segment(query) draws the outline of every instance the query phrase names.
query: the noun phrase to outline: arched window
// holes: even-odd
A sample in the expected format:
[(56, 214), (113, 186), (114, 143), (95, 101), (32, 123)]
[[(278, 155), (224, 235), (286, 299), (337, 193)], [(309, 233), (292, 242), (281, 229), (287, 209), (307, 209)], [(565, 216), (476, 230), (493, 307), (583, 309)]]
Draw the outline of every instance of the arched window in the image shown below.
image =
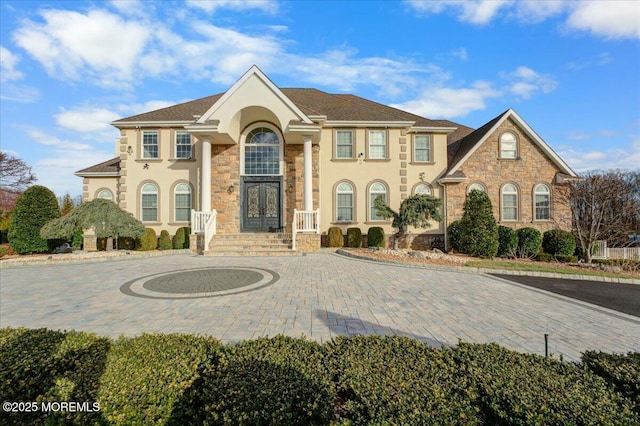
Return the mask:
[(344, 182), (338, 185), (336, 189), (336, 221), (340, 222), (345, 221), (349, 222), (354, 220), (354, 194), (353, 187), (350, 183)]
[(182, 183), (177, 185), (174, 192), (175, 202), (175, 220), (181, 222), (187, 222), (190, 220), (191, 208), (191, 190), (189, 185), (185, 183)]
[(473, 190), (477, 190), (486, 193), (486, 189), (483, 184), (479, 183), (473, 183), (469, 185), (467, 189), (467, 193), (469, 193)]
[(502, 187), (501, 196), (502, 220), (507, 221), (514, 221), (518, 220), (518, 191), (516, 186), (512, 184), (507, 184)]
[(369, 189), (369, 196), (370, 214), (369, 219), (372, 221), (381, 221), (386, 219), (378, 214), (378, 210), (374, 207), (374, 203), (377, 198), (382, 197), (383, 201), (387, 202), (387, 192), (386, 187), (383, 183), (377, 182), (371, 185)]
[(517, 159), (517, 140), (516, 135), (510, 132), (504, 132), (500, 137), (500, 158), (505, 159)]
[(280, 141), (278, 136), (272, 129), (265, 127), (257, 127), (247, 134), (244, 145), (244, 173), (247, 175), (280, 175)]
[(544, 184), (537, 184), (534, 189), (534, 220), (549, 220), (551, 215), (550, 214), (550, 190), (548, 186)]
[(108, 200), (113, 201), (113, 195), (111, 191), (106, 189), (102, 189), (104, 190), (99, 191), (96, 198), (104, 199)]
[(433, 195), (433, 191), (430, 185), (428, 184), (419, 184), (415, 187), (414, 192), (414, 194), (419, 195), (429, 195), (429, 196)]
[(142, 222), (156, 222), (158, 219), (158, 189), (156, 185), (151, 183), (147, 183), (142, 187), (141, 194), (142, 218)]

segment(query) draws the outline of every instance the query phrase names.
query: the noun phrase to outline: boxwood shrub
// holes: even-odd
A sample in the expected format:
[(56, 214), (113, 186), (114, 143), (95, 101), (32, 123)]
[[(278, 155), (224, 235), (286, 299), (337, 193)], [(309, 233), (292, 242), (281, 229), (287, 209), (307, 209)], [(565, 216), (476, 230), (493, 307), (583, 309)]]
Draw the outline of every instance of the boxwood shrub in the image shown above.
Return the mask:
[(203, 418), (204, 413), (201, 398), (202, 379), (213, 366), (219, 344), (215, 338), (180, 334), (155, 335), (144, 334), (134, 338), (121, 337), (114, 342), (108, 356), (99, 392), (99, 401), (102, 414), (109, 423), (118, 425), (147, 424), (184, 424), (188, 418), (195, 424)]
[(367, 234), (367, 247), (380, 247), (384, 248), (386, 245), (386, 241), (384, 229), (381, 227), (375, 226), (369, 228)]
[(461, 226), (460, 228), (461, 223), (460, 220), (456, 220), (449, 225), (447, 229), (448, 237), (448, 241), (451, 249), (452, 249), (456, 252), (462, 252), (461, 243), (460, 244)]
[(554, 261), (554, 256), (550, 254), (544, 252), (540, 252), (535, 256), (535, 260), (542, 262), (550, 262)]
[(576, 244), (575, 236), (570, 232), (559, 229), (547, 230), (543, 235), (542, 246), (544, 252), (554, 255), (567, 256), (574, 255)]
[(540, 251), (542, 240), (542, 235), (540, 231), (531, 227), (517, 229), (518, 241), (517, 253), (519, 258), (534, 258)]
[(509, 227), (504, 226), (500, 225), (498, 228), (498, 251), (497, 255), (501, 257), (515, 257), (517, 249), (518, 243), (518, 235), (515, 230)]
[(208, 414), (207, 422), (214, 424), (284, 425), (325, 425), (330, 423), (333, 417), (335, 394), (333, 383), (324, 366), (324, 352), (321, 346), (316, 342), (293, 338), (279, 335), (273, 338), (262, 338), (223, 348), (214, 373), (206, 382), (206, 399), (204, 403)]
[(173, 249), (185, 249), (189, 248), (190, 240), (191, 228), (187, 227), (181, 227), (177, 229), (177, 230), (175, 235), (173, 239)]
[(154, 229), (150, 228), (145, 228), (145, 235), (136, 242), (136, 247), (141, 251), (145, 251), (154, 250), (158, 247), (158, 242), (157, 235)]
[(354, 227), (348, 227), (347, 230), (347, 246), (354, 248), (362, 248), (362, 233), (360, 228)]
[(636, 413), (640, 416), (640, 353), (636, 352), (624, 354), (611, 354), (594, 351), (588, 351), (582, 354), (581, 360), (584, 366), (594, 373), (603, 378), (624, 396), (634, 403)]
[(327, 234), (327, 241), (328, 247), (334, 247), (336, 248), (343, 247), (344, 243), (344, 239), (341, 228), (337, 227), (329, 227)]
[(173, 246), (172, 240), (167, 230), (162, 230), (160, 234), (159, 241), (159, 249), (162, 250), (170, 250), (174, 247)]

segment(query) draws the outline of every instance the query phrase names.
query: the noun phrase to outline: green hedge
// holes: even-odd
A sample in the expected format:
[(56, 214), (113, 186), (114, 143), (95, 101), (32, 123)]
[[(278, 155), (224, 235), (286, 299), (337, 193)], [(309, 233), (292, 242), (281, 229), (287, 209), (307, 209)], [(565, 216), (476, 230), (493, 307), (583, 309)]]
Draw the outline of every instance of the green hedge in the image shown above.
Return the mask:
[(517, 253), (519, 258), (535, 258), (540, 251), (542, 242), (542, 235), (540, 231), (531, 227), (524, 227), (526, 228), (521, 228), (516, 231), (518, 236), (518, 242)]
[(375, 226), (369, 228), (367, 235), (367, 247), (380, 247), (384, 248), (386, 245), (386, 241), (384, 229), (381, 227)]
[(575, 236), (570, 232), (558, 229), (555, 229), (544, 232), (542, 242), (542, 247), (545, 252), (553, 255), (566, 256), (570, 256), (574, 255), (576, 244)]
[(327, 243), (328, 247), (332, 247), (336, 248), (343, 247), (344, 243), (344, 239), (341, 228), (337, 227), (329, 227), (327, 234)]
[(461, 233), (461, 224), (460, 220), (453, 221), (448, 227), (447, 230), (448, 237), (448, 241), (450, 248), (456, 252), (462, 252), (461, 241), (460, 243)]
[(516, 231), (512, 228), (500, 225), (498, 228), (498, 251), (497, 255), (501, 257), (515, 257), (517, 249), (518, 243), (518, 235)]
[(160, 234), (159, 241), (159, 249), (162, 250), (171, 250), (173, 247), (173, 243), (171, 238), (167, 230), (162, 230)]
[(150, 228), (145, 228), (145, 235), (136, 242), (136, 246), (138, 250), (143, 251), (155, 250), (158, 245), (158, 240), (157, 235), (154, 229)]
[(189, 248), (190, 240), (191, 228), (187, 227), (178, 228), (174, 237), (173, 238), (173, 249), (185, 249)]
[(360, 228), (354, 227), (348, 227), (347, 230), (347, 246), (354, 248), (362, 248), (362, 233)]
[(630, 425), (640, 424), (640, 352), (618, 355), (588, 352), (583, 355), (582, 365), (511, 351), (494, 344), (460, 344), (456, 347), (435, 349), (422, 342), (404, 337), (357, 336), (337, 338), (322, 345), (312, 341), (282, 336), (246, 341), (237, 345), (221, 346), (215, 338), (180, 334), (150, 335), (113, 340), (86, 333), (4, 328), (0, 330), (0, 396), (3, 401), (58, 402), (62, 401), (97, 402), (101, 411), (78, 413), (55, 412), (45, 419), (42, 413), (0, 413), (0, 424), (113, 424), (117, 425), (250, 424), (298, 425), (303, 424), (379, 425), (448, 424), (535, 425), (539, 424)]

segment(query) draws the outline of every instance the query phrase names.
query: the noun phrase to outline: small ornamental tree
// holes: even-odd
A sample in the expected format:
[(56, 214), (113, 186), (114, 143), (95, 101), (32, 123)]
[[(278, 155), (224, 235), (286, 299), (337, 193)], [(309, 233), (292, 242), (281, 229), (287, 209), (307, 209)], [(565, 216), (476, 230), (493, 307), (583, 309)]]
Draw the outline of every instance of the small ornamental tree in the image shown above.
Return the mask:
[(58, 238), (65, 238), (58, 236), (41, 236), (40, 231), (44, 224), (52, 220), (60, 217), (60, 212), (57, 199), (53, 192), (44, 186), (37, 185), (29, 188), (18, 198), (12, 215), (11, 222), (8, 234), (8, 238), (13, 250), (20, 254), (31, 253), (39, 253), (52, 251), (56, 247), (62, 243)]
[(398, 235), (405, 234), (408, 226), (412, 226), (422, 228), (429, 228), (431, 225), (430, 220), (441, 221), (442, 217), (440, 213), (440, 208), (442, 204), (441, 200), (431, 196), (426, 195), (416, 194), (405, 199), (401, 204), (398, 213), (389, 207), (381, 196), (377, 197), (374, 202), (374, 207), (379, 215), (386, 219), (393, 218), (392, 226), (398, 229)]
[(61, 201), (61, 206), (60, 208), (61, 212), (61, 216), (64, 216), (71, 212), (74, 208), (75, 207), (72, 199), (69, 193), (65, 194)]
[(460, 247), (463, 253), (484, 258), (490, 258), (496, 256), (498, 249), (498, 227), (493, 212), (492, 204), (488, 196), (484, 191), (472, 190), (467, 196), (463, 208), (464, 212), (460, 224)]

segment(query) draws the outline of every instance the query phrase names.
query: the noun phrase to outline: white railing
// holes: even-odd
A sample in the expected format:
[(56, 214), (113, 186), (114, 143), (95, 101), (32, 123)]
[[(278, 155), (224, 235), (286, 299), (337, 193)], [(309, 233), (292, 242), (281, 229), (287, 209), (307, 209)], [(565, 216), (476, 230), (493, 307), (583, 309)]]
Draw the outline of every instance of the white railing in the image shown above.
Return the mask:
[(208, 212), (198, 212), (192, 209), (191, 220), (192, 235), (201, 233), (204, 234), (204, 243), (203, 248), (206, 250), (212, 238), (216, 233), (216, 223), (217, 211), (215, 210)]
[(294, 213), (292, 227), (292, 249), (296, 251), (296, 233), (320, 233), (320, 216), (319, 209), (314, 211), (299, 211), (294, 208)]
[(591, 250), (591, 258), (594, 259), (606, 259), (608, 258), (608, 254), (607, 241), (605, 240), (598, 240), (592, 245)]
[(592, 259), (615, 259), (636, 260), (636, 261), (640, 260), (640, 247), (611, 248), (607, 247), (607, 242), (603, 240), (595, 241), (595, 243), (592, 248)]

